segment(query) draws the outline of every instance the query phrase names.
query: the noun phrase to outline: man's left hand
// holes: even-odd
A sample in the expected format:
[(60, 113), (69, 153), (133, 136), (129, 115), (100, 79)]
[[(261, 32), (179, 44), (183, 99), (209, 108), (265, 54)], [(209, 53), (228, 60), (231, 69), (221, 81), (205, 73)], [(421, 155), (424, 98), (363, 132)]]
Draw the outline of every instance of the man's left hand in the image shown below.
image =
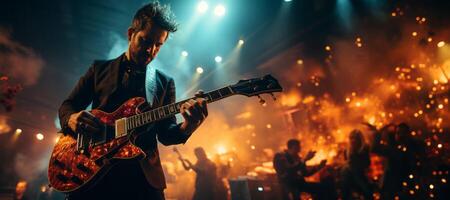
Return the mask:
[(183, 104), (181, 106), (180, 110), (184, 120), (183, 124), (181, 126), (181, 131), (187, 134), (191, 134), (198, 128), (208, 115), (206, 100), (205, 99), (200, 97), (204, 93), (200, 91), (195, 95), (200, 98), (192, 99), (191, 99)]

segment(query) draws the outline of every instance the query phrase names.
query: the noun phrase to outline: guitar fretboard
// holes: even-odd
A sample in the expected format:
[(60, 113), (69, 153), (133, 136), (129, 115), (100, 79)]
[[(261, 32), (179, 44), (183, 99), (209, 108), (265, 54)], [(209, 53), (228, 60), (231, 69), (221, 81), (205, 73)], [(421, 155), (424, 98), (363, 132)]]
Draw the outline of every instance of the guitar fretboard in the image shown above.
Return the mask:
[[(159, 120), (173, 116), (180, 113), (180, 109), (182, 104), (190, 100), (191, 99), (187, 99), (182, 101), (162, 106), (149, 111), (132, 116), (127, 118), (127, 130), (130, 130)], [(227, 86), (204, 94), (203, 95), (207, 103), (211, 103), (227, 97), (231, 96), (235, 94), (231, 87)], [(193, 99), (195, 98), (190, 98)]]

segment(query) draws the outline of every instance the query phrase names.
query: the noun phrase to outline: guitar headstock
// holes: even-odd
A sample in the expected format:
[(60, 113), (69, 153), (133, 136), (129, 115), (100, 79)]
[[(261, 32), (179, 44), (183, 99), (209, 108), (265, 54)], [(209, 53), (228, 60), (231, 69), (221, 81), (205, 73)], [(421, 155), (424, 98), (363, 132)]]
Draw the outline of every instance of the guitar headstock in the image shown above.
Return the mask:
[[(264, 94), (268, 93), (271, 94), (274, 99), (276, 98), (273, 95), (274, 92), (280, 92), (283, 90), (281, 86), (278, 81), (274, 77), (270, 75), (266, 75), (266, 76), (260, 78), (256, 78), (238, 81), (236, 84), (229, 86), (233, 89), (234, 93), (244, 95), (250, 97), (254, 96), (258, 96), (258, 98), (260, 94)], [(263, 103), (265, 102), (260, 97), (260, 102)]]

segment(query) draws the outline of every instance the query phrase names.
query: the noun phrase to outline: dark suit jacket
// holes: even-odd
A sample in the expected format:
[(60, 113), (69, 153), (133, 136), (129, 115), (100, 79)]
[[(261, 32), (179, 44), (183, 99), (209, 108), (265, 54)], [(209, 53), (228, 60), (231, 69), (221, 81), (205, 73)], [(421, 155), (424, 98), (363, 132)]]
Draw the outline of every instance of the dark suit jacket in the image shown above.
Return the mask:
[[(70, 115), (85, 109), (88, 105), (92, 103), (92, 109), (99, 109), (108, 112), (112, 112), (122, 104), (121, 100), (121, 81), (125, 70), (121, 66), (122, 59), (125, 59), (124, 54), (115, 59), (106, 61), (95, 61), (84, 76), (80, 78), (77, 84), (68, 97), (62, 104), (59, 110), (59, 116), (63, 134), (73, 134), (67, 124)], [(176, 123), (176, 117), (171, 117), (156, 123), (152, 128), (148, 128), (145, 137), (147, 144), (150, 148), (146, 150), (147, 157), (139, 161), (144, 174), (149, 184), (158, 189), (164, 189), (166, 185), (157, 147), (157, 140), (166, 145), (185, 143), (190, 136), (180, 131), (180, 125)], [(156, 70), (156, 90), (152, 106), (157, 107), (175, 102), (175, 89), (174, 80), (161, 72)], [(146, 87), (143, 85), (141, 89)]]

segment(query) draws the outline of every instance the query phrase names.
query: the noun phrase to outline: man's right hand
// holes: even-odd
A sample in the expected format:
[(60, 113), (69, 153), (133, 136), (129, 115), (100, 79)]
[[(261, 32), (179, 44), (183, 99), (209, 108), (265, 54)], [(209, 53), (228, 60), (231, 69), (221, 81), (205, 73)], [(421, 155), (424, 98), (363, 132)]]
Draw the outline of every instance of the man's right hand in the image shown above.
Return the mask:
[(92, 134), (97, 132), (100, 131), (100, 127), (101, 123), (95, 116), (88, 112), (83, 110), (77, 113), (72, 114), (69, 118), (68, 123), (69, 128), (76, 133), (82, 132), (83, 133), (88, 133)]

